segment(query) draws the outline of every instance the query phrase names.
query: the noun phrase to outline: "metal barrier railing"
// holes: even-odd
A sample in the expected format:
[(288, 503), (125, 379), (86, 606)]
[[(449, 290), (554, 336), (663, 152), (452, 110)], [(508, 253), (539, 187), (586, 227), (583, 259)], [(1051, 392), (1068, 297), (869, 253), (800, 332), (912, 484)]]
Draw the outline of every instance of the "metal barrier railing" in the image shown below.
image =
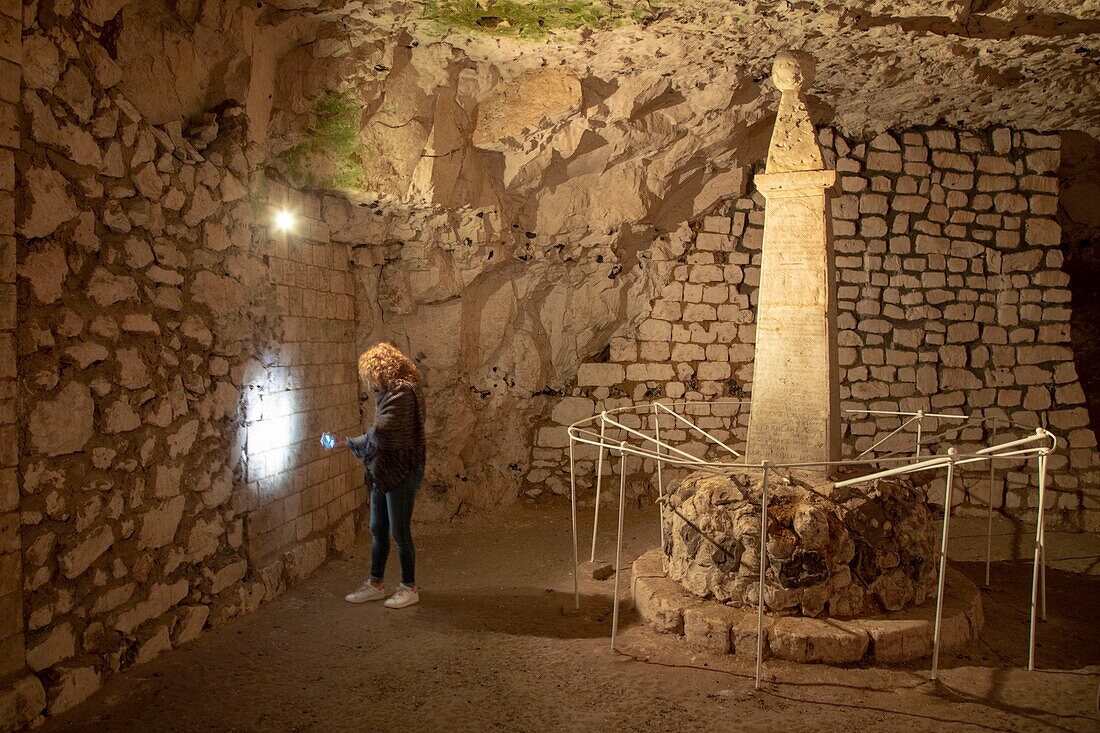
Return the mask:
[[(709, 401), (683, 401), (642, 403), (602, 411), (568, 426), (569, 446), (575, 605), (579, 608), (579, 551), (577, 531), (577, 497), (576, 444), (590, 445), (598, 448), (591, 560), (595, 560), (604, 452), (620, 457), (619, 513), (616, 546), (611, 646), (614, 651), (618, 632), (620, 580), (628, 455), (655, 461), (662, 547), (664, 543), (664, 512), (666, 501), (662, 468), (665, 464), (719, 474), (756, 469), (762, 472), (756, 667), (756, 689), (761, 685), (763, 650), (764, 589), (767, 553), (768, 475), (778, 468), (875, 468), (870, 474), (835, 482), (835, 486), (843, 487), (887, 477), (946, 468), (946, 484), (932, 656), (931, 679), (937, 680), (948, 545), (956, 468), (986, 462), (990, 465), (990, 488), (988, 503), (986, 581), (989, 585), (992, 544), (992, 513), (995, 460), (1037, 458), (1038, 512), (1033, 567), (1028, 669), (1035, 669), (1037, 610), (1046, 620), (1045, 565), (1045, 524), (1047, 460), (1059, 443), (1055, 435), (1043, 427), (1029, 428), (996, 416), (986, 417), (935, 413), (852, 409), (846, 413), (906, 418), (900, 426), (853, 458), (837, 461), (774, 463), (764, 460), (757, 463), (744, 462), (742, 454), (675, 410), (696, 405), (750, 405), (746, 400)], [(952, 445), (943, 453), (922, 457), (922, 449), (929, 444), (923, 428), (924, 419), (949, 420), (959, 422), (941, 434), (955, 434), (969, 426), (992, 422), (992, 437), (988, 446), (969, 453), (961, 453)], [(660, 416), (669, 415), (738, 461), (720, 461), (703, 459), (661, 439)], [(894, 455), (898, 452), (867, 456), (909, 426), (914, 426), (915, 444), (912, 455)], [(628, 413), (653, 414), (653, 436), (623, 423), (621, 416)], [(1033, 431), (1025, 437), (996, 444), (997, 430), (1004, 426)], [(627, 438), (618, 441), (608, 439), (608, 428)], [(599, 432), (593, 430), (595, 421), (599, 423)]]

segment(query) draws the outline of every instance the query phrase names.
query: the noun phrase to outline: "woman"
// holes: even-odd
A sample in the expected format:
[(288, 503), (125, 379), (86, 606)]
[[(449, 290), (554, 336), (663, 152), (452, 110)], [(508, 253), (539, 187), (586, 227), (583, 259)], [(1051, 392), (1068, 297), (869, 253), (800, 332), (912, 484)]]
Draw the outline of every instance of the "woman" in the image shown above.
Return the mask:
[(411, 530), (411, 521), (416, 494), (423, 477), (425, 461), (424, 416), (420, 388), (421, 376), (415, 364), (391, 344), (380, 343), (359, 357), (359, 376), (375, 391), (375, 417), (370, 429), (363, 435), (337, 442), (336, 447), (347, 446), (365, 465), (371, 503), (370, 528), (373, 536), (370, 578), (356, 591), (344, 597), (351, 604), (386, 599), (383, 578), (392, 537), (397, 546), (402, 572), (402, 582), (384, 604), (387, 608), (403, 608), (419, 602), (419, 595), (415, 580), (415, 553)]

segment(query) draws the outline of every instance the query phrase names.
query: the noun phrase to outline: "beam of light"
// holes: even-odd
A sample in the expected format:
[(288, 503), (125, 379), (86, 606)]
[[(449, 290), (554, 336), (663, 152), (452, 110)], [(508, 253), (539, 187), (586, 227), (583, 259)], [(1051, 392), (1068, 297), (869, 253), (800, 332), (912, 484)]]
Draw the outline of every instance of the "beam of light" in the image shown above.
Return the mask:
[(246, 393), (245, 416), (247, 430), (245, 448), (248, 464), (248, 482), (255, 483), (261, 494), (261, 503), (275, 498), (289, 479), (287, 473), (299, 465), (302, 458), (303, 443), (310, 438), (304, 416), (301, 412), (297, 392), (262, 381), (249, 386)]

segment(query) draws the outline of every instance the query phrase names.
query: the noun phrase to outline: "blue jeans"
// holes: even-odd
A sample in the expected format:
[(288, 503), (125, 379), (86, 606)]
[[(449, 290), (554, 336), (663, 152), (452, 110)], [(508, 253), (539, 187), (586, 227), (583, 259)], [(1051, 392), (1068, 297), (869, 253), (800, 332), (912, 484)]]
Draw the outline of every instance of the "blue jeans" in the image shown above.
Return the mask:
[(402, 571), (402, 583), (408, 586), (415, 585), (415, 550), (411, 532), (411, 522), (415, 499), (424, 474), (422, 470), (412, 474), (397, 488), (388, 492), (383, 492), (376, 488), (371, 487), (371, 504), (370, 527), (372, 538), (371, 579), (382, 582), (389, 553), (391, 535), (397, 547)]

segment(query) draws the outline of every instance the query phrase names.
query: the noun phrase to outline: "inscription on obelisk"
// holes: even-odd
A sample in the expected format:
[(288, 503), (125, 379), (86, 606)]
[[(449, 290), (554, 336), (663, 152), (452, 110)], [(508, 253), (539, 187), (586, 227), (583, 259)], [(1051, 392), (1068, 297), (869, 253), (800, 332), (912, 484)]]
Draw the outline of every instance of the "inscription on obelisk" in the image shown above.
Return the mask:
[(835, 283), (828, 193), (835, 182), (835, 171), (826, 170), (803, 94), (812, 81), (813, 62), (806, 54), (785, 51), (777, 56), (771, 76), (782, 94), (764, 173), (756, 176), (755, 183), (766, 200), (757, 320), (755, 357), (746, 458), (749, 462), (810, 463), (839, 460), (840, 442)]

